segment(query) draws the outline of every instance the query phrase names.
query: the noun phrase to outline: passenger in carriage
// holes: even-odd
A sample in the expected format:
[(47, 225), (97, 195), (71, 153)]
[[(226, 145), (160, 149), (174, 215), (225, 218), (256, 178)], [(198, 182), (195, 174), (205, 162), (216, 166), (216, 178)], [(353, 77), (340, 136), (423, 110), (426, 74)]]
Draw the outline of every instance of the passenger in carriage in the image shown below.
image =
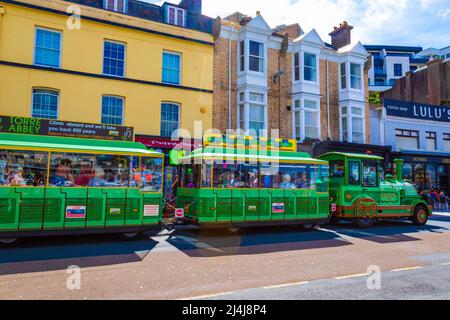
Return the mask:
[(288, 174), (284, 174), (282, 178), (282, 183), (280, 184), (280, 188), (285, 189), (296, 189), (296, 185), (295, 184), (291, 182), (291, 176)]

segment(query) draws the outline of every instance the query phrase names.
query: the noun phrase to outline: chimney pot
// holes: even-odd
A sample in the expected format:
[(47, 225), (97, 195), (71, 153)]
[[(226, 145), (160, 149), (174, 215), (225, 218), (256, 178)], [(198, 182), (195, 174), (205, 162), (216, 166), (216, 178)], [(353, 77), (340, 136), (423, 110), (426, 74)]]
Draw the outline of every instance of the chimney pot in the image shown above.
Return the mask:
[(260, 14), (260, 11), (256, 11), (256, 15), (259, 16), (260, 16), (261, 12)]
[(343, 22), (339, 24), (339, 27), (334, 27), (333, 31), (329, 34), (331, 37), (333, 47), (337, 48), (338, 49), (343, 47), (351, 43), (351, 31), (353, 27), (349, 25), (347, 21), (343, 21)]

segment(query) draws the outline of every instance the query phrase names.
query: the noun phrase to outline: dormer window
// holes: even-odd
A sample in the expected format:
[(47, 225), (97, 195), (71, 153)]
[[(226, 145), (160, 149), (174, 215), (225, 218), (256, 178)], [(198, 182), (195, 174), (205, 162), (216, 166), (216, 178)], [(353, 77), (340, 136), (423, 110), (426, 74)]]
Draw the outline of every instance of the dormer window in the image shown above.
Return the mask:
[(118, 12), (122, 13), (126, 13), (127, 11), (127, 0), (104, 0), (104, 9)]
[(185, 10), (177, 7), (172, 6), (168, 6), (167, 8), (166, 17), (166, 23), (170, 24), (184, 27), (185, 25)]

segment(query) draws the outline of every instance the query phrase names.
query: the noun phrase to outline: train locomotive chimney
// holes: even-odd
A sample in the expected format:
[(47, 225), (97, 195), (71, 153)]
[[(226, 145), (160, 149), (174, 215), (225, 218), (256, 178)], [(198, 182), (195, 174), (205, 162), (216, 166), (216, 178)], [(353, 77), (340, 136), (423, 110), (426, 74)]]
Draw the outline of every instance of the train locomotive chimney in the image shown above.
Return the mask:
[(403, 181), (403, 168), (404, 160), (400, 159), (395, 159), (394, 162), (395, 163), (396, 179), (399, 181)]

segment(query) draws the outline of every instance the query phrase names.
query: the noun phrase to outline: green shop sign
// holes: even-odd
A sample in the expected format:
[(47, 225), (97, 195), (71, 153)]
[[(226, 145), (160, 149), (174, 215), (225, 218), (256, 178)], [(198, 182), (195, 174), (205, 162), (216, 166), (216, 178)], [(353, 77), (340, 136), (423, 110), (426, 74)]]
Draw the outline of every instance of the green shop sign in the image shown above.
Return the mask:
[(56, 136), (65, 137), (98, 139), (124, 141), (134, 141), (134, 129), (130, 127), (102, 124), (97, 124), (63, 121), (22, 117), (8, 116), (0, 116), (0, 132), (3, 133), (26, 134), (37, 135)]

